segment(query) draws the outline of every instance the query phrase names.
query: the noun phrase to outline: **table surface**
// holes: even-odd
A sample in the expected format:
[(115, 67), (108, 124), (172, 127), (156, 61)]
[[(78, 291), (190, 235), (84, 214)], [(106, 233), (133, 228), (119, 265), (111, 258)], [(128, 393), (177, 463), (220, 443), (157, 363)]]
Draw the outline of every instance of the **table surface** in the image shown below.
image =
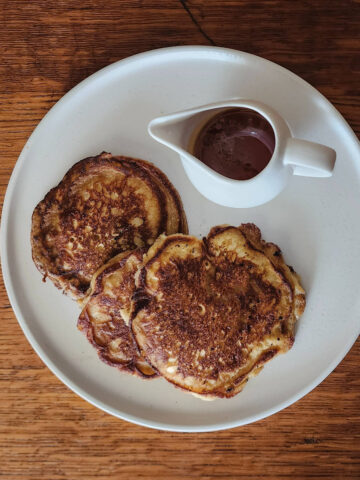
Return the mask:
[[(360, 478), (360, 382), (358, 372), (360, 361), (360, 344), (359, 340), (332, 374), (312, 392), (292, 406), (274, 416), (250, 425), (222, 432), (199, 434), (182, 434), (156, 431), (133, 425), (107, 415), (84, 401), (69, 390), (46, 368), (26, 341), (12, 311), (2, 282), (0, 294), (0, 477), (6, 480), (140, 478), (174, 479), (193, 478), (209, 479), (350, 478)], [(265, 0), (261, 1), (211, 0), (84, 0), (77, 2), (62, 0), (12, 1), (0, 0), (0, 199), (2, 203), (13, 167), (29, 135), (46, 112), (62, 95), (84, 78), (108, 64), (136, 53), (160, 47), (188, 44), (216, 45), (238, 49), (264, 57), (289, 69), (312, 84), (335, 105), (359, 136), (360, 130), (360, 1), (311, 0), (295, 1)]]

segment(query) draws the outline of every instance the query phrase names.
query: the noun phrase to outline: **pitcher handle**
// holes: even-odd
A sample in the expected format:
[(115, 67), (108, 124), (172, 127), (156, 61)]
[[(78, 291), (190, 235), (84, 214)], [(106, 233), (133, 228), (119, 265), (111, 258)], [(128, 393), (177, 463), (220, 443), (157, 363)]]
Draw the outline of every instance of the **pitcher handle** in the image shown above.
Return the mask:
[(284, 165), (292, 166), (294, 175), (314, 177), (331, 177), (333, 172), (336, 158), (336, 152), (332, 148), (316, 143), (300, 139), (290, 138), (287, 143), (284, 155), (283, 162)]

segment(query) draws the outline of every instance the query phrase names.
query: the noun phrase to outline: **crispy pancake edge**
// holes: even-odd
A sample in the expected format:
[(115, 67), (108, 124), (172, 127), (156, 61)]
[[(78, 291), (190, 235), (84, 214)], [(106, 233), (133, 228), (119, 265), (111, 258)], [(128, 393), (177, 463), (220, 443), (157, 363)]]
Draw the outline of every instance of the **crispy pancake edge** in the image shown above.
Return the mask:
[[(140, 260), (142, 260), (143, 250), (134, 250), (120, 253), (114, 257), (97, 271), (92, 278), (89, 290), (86, 299), (83, 303), (83, 308), (78, 319), (78, 329), (84, 333), (89, 341), (95, 349), (100, 359), (106, 364), (116, 368), (122, 372), (134, 375), (146, 379), (151, 379), (158, 376), (156, 371), (145, 373), (145, 371), (151, 368), (141, 356), (140, 352), (133, 336), (131, 329), (128, 326), (130, 336), (133, 340), (135, 349), (139, 352), (139, 357), (138, 361), (121, 364), (110, 359), (108, 355), (108, 344), (104, 346), (95, 341), (92, 321), (88, 311), (88, 303), (98, 295), (102, 293), (103, 285), (102, 287), (103, 276), (106, 271), (106, 276), (123, 267), (129, 258), (134, 254)], [(126, 324), (125, 319), (120, 315), (122, 321)], [(140, 368), (144, 364), (144, 371)], [(134, 291), (135, 289), (135, 280), (134, 282)]]
[[(136, 159), (144, 168), (149, 169), (151, 173), (157, 177), (161, 183), (166, 189), (167, 193), (170, 193), (172, 203), (174, 208), (172, 208), (168, 215), (172, 215), (176, 213), (178, 217), (178, 225), (177, 230), (172, 233), (179, 233), (188, 234), (188, 225), (186, 215), (183, 206), (181, 198), (177, 190), (166, 175), (166, 174), (153, 164), (145, 160)], [(169, 231), (171, 227), (169, 225), (167, 231)]]

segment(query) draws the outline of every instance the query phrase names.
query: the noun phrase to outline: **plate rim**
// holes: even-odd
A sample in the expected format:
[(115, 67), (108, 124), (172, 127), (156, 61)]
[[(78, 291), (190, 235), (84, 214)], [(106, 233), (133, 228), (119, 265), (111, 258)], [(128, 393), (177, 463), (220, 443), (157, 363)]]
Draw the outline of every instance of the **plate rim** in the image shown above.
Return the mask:
[(129, 64), (153, 57), (165, 56), (171, 54), (185, 54), (204, 53), (210, 57), (215, 55), (236, 57), (237, 59), (246, 58), (253, 62), (264, 65), (279, 71), (309, 90), (322, 98), (333, 113), (346, 129), (358, 151), (360, 157), (360, 142), (351, 128), (344, 118), (324, 95), (299, 76), (278, 64), (259, 56), (233, 49), (220, 47), (208, 46), (189, 45), (161, 48), (147, 51), (133, 55), (117, 61), (97, 71), (77, 84), (58, 100), (42, 118), (36, 126), (27, 140), (15, 164), (8, 183), (3, 204), (0, 229), (0, 250), (3, 278), (6, 291), (11, 305), (17, 320), (26, 338), (46, 367), (63, 383), (75, 393), (92, 405), (120, 419), (142, 426), (159, 430), (189, 433), (217, 431), (234, 428), (252, 423), (272, 415), (295, 403), (319, 385), (340, 363), (352, 347), (360, 333), (360, 328), (348, 341), (343, 349), (330, 363), (327, 368), (310, 383), (294, 395), (273, 407), (240, 420), (202, 425), (191, 425), (145, 420), (140, 416), (124, 413), (107, 405), (74, 383), (47, 355), (28, 326), (19, 304), (10, 273), (8, 251), (8, 222), (11, 203), (18, 177), (35, 133), (48, 117), (55, 114), (64, 102), (71, 101), (72, 97), (89, 84), (96, 82), (104, 76), (111, 75), (112, 71), (125, 67)]

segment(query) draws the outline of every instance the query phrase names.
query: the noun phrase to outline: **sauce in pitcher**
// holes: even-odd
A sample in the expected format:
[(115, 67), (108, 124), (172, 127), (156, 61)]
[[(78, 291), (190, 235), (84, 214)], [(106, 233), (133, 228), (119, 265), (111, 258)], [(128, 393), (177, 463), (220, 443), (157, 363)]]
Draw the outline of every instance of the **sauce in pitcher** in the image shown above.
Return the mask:
[(193, 143), (192, 154), (201, 161), (217, 172), (229, 178), (240, 180), (247, 180), (252, 178), (262, 171), (268, 164), (273, 154), (275, 146), (275, 135), (270, 123), (262, 116), (254, 110), (243, 108), (231, 108), (216, 114), (201, 128)]

